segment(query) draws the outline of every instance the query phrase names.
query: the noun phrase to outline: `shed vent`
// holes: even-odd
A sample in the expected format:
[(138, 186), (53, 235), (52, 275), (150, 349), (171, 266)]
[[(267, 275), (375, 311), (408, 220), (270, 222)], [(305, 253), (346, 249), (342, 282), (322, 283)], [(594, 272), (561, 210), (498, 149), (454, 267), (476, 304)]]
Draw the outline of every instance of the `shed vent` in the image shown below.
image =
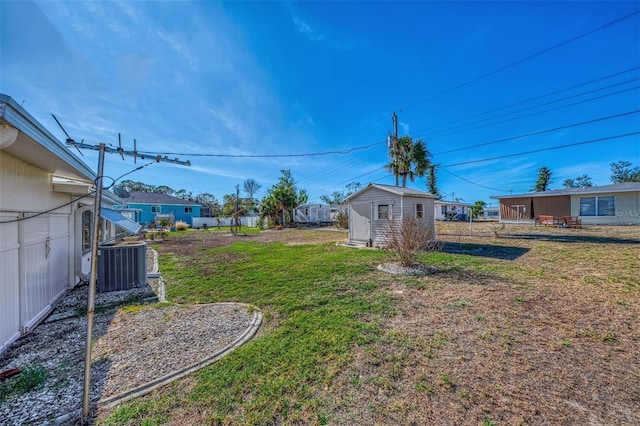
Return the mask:
[(132, 244), (109, 246), (101, 246), (99, 250), (98, 263), (97, 286), (98, 292), (106, 292), (132, 289), (146, 284), (147, 278), (147, 258), (146, 254), (147, 246), (145, 242), (137, 242)]

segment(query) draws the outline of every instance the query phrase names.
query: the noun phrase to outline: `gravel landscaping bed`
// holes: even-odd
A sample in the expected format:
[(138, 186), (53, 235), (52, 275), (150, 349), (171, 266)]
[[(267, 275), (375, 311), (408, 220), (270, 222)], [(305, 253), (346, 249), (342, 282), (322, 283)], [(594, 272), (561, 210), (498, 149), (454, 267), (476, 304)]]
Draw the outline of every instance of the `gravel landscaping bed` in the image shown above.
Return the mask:
[[(105, 400), (197, 363), (218, 352), (242, 335), (252, 324), (255, 315), (248, 306), (239, 304), (218, 304), (187, 306), (130, 304), (156, 296), (150, 286), (131, 290), (97, 294), (93, 334), (91, 403)], [(22, 394), (11, 393), (0, 404), (0, 424), (9, 425), (40, 424), (50, 422), (69, 413), (76, 414), (64, 420), (65, 425), (80, 423), (78, 411), (82, 406), (87, 317), (86, 312), (88, 286), (81, 286), (69, 292), (47, 319), (32, 332), (14, 343), (0, 358), (0, 372), (15, 368), (23, 369), (35, 366), (44, 371), (46, 379), (41, 386)]]

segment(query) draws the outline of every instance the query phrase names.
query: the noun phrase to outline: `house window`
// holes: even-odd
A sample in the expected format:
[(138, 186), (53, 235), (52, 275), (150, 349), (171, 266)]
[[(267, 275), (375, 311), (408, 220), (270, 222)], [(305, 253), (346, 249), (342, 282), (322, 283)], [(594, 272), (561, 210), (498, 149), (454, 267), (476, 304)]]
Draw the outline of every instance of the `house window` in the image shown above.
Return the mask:
[(441, 213), (442, 215), (446, 215), (447, 213), (447, 207), (446, 205), (442, 205), (441, 208)]
[(615, 196), (606, 196), (604, 197), (597, 197), (597, 212), (598, 216), (615, 216)]
[(415, 217), (416, 219), (420, 219), (424, 218), (424, 204), (416, 204), (415, 207)]
[(82, 213), (82, 223), (81, 227), (82, 231), (82, 251), (85, 252), (91, 250), (91, 232), (92, 212), (89, 210), (87, 210)]
[(390, 219), (390, 206), (386, 204), (382, 205), (378, 205), (377, 209), (378, 215), (378, 219), (381, 220), (386, 220)]
[(615, 216), (615, 196), (605, 196), (603, 197), (580, 197), (580, 216)]
[(187, 214), (192, 214), (193, 212), (193, 208), (191, 207), (185, 207), (184, 209), (184, 213)]
[(155, 206), (151, 206), (151, 213), (161, 213), (161, 206), (157, 205), (153, 205)]

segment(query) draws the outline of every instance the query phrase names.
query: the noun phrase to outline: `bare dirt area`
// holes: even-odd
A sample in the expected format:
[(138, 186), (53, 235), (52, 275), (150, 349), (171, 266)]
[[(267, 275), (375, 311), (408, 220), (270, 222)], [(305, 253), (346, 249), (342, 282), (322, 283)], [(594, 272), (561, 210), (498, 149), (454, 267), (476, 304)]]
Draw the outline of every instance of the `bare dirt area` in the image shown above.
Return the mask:
[(312, 244), (338, 242), (345, 242), (348, 238), (347, 231), (341, 231), (333, 227), (323, 227), (323, 228), (268, 230), (262, 231), (258, 234), (245, 234), (241, 231), (237, 236), (229, 232), (210, 230), (192, 230), (173, 235), (169, 238), (157, 243), (162, 247), (162, 252), (169, 252), (179, 255), (188, 255), (194, 251), (211, 248), (226, 246), (236, 242), (251, 241), (265, 243), (281, 242), (290, 245)]
[(438, 223), (438, 237), (446, 242), (444, 251), (455, 255), (437, 266), (441, 271), (422, 279), (381, 276), (377, 280), (394, 298), (400, 311), (385, 323), (386, 335), (372, 346), (355, 350), (353, 367), (341, 374), (333, 391), (343, 396), (336, 401), (339, 424), (550, 424), (635, 425), (640, 423), (640, 227), (585, 227), (581, 229), (540, 228), (529, 225), (474, 224), (470, 236), (468, 224)]

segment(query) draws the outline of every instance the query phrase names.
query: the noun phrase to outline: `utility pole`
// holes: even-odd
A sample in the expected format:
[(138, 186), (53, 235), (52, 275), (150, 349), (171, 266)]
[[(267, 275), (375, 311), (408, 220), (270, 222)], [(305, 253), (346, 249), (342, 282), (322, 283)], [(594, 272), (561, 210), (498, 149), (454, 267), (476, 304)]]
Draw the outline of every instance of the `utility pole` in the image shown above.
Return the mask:
[[(389, 132), (388, 139), (388, 147), (391, 151), (390, 156), (393, 161), (397, 161), (398, 137), (397, 115), (395, 111), (392, 113), (393, 135)], [(399, 176), (399, 170), (394, 170), (395, 186), (398, 186)]]
[(85, 358), (84, 382), (83, 397), (83, 417), (87, 418), (89, 413), (90, 389), (91, 350), (93, 326), (97, 273), (99, 241), (99, 233), (102, 193), (104, 164), (105, 144), (99, 143), (99, 154), (98, 175), (96, 181), (96, 190), (94, 203), (92, 247), (91, 268), (87, 312), (87, 328)]
[(392, 114), (392, 120), (394, 128), (394, 136), (397, 140), (398, 136), (398, 130), (397, 119), (397, 115), (394, 111)]
[[(84, 419), (88, 419), (90, 404), (91, 370), (91, 348), (94, 318), (94, 312), (98, 264), (99, 246), (99, 239), (101, 208), (103, 188), (104, 164), (105, 153), (115, 153), (121, 155), (124, 160), (124, 155), (133, 156), (135, 161), (138, 156), (142, 159), (148, 158), (153, 159), (157, 162), (167, 162), (180, 165), (191, 166), (190, 161), (181, 161), (177, 159), (169, 159), (167, 156), (163, 157), (159, 155), (154, 158), (149, 156), (141, 155), (137, 153), (134, 139), (134, 151), (127, 151), (122, 148), (120, 142), (118, 148), (108, 148), (104, 142), (97, 145), (90, 145), (82, 142), (78, 143), (69, 137), (66, 140), (67, 145), (73, 146), (77, 149), (86, 149), (99, 151), (99, 161), (96, 182), (96, 190), (94, 204), (91, 267), (87, 308), (87, 327), (85, 357), (84, 382), (83, 393), (83, 405), (82, 414)], [(145, 167), (140, 165), (139, 169)]]

